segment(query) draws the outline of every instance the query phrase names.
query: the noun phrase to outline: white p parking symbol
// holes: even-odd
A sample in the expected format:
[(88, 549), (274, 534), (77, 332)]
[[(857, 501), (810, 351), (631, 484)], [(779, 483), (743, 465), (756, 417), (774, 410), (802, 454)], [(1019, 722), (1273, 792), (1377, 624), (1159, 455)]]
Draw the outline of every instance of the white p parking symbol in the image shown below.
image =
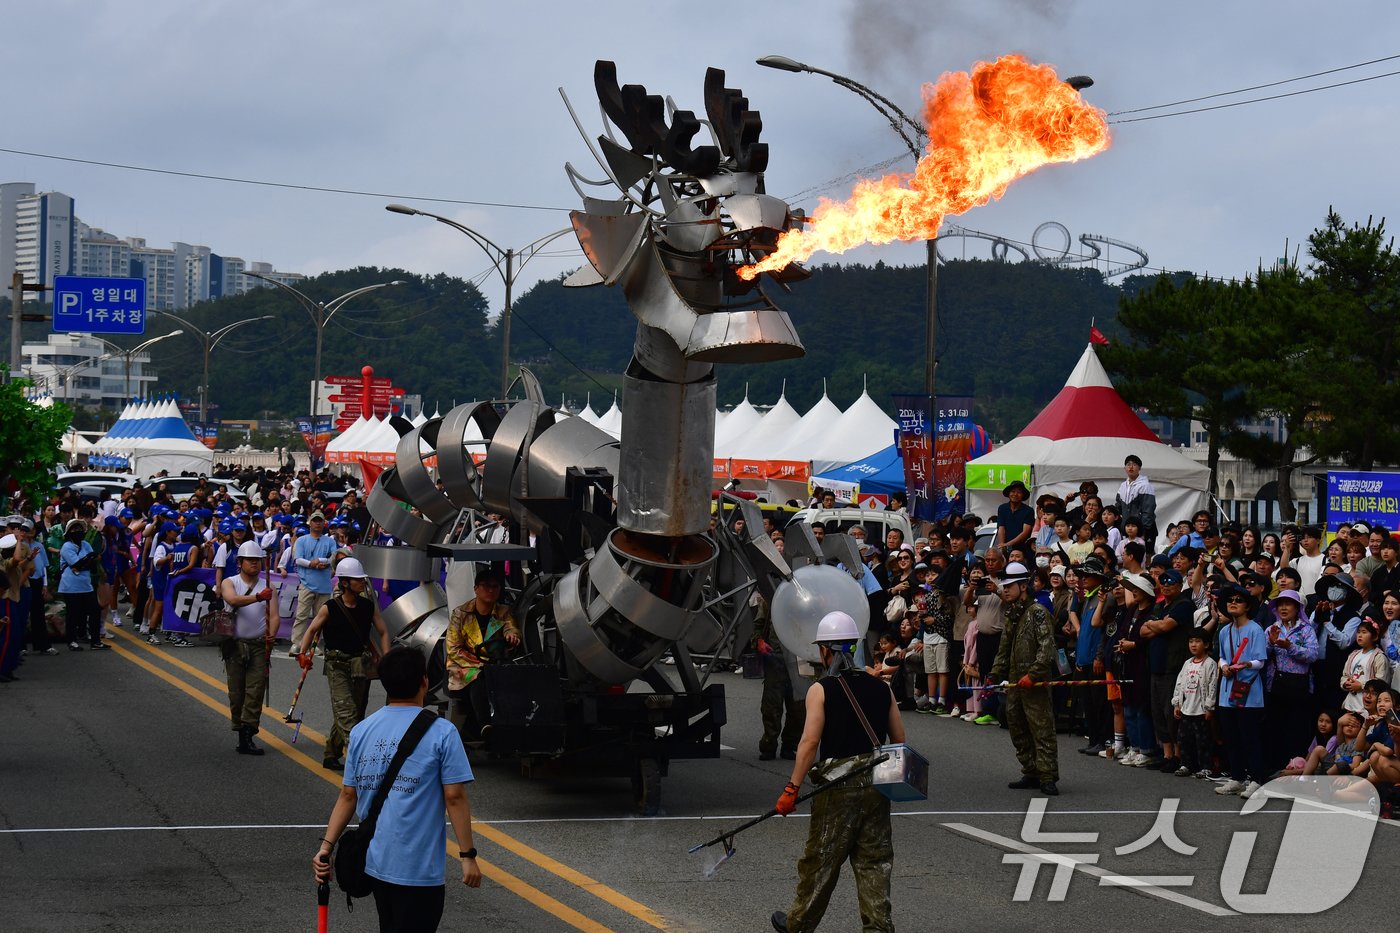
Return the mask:
[(58, 313), (64, 315), (77, 315), (81, 313), (81, 296), (74, 292), (65, 292), (60, 294), (60, 307)]

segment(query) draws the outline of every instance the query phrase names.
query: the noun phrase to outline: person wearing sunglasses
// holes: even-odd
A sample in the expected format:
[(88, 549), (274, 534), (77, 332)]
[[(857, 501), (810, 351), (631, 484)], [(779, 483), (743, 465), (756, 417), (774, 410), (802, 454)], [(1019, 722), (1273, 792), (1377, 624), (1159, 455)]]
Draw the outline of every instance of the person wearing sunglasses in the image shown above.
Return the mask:
[(1217, 653), (1221, 674), (1217, 707), (1217, 712), (1229, 767), (1229, 780), (1215, 790), (1217, 794), (1250, 797), (1267, 778), (1263, 740), (1265, 708), (1262, 673), (1268, 654), (1268, 643), (1264, 631), (1251, 616), (1251, 602), (1246, 590), (1234, 585), (1221, 586), (1216, 602), (1224, 607), (1224, 622), (1217, 634)]

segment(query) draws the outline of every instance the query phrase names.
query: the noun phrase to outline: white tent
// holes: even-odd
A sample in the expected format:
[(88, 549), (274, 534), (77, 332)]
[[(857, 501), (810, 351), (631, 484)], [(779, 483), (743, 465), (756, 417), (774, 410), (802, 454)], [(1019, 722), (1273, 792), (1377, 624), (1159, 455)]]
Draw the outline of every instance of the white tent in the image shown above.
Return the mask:
[(714, 442), (714, 458), (724, 458), (742, 456), (737, 449), (752, 428), (758, 424), (762, 417), (749, 401), (747, 396), (727, 414), (722, 425), (716, 427)]
[(760, 460), (776, 459), (775, 454), (785, 444), (788, 437), (801, 421), (801, 417), (782, 394), (779, 399), (743, 436), (733, 441), (730, 456), (743, 459)]
[(823, 395), (792, 429), (773, 455), (772, 459), (795, 461), (811, 461), (814, 452), (841, 415), (841, 411), (829, 398), (824, 390)]
[(167, 399), (151, 408), (150, 416), (139, 429), (140, 436), (131, 438), (130, 442), (122, 441), (133, 475), (148, 476), (161, 471), (167, 471), (173, 474), (181, 472), (207, 473), (213, 466), (213, 451), (196, 438), (186, 424), (174, 400)]
[(1210, 470), (1161, 442), (1119, 396), (1089, 344), (1062, 390), (1015, 439), (966, 464), (969, 512), (990, 516), (1004, 500), (1000, 490), (1028, 468), (1033, 497), (1047, 492), (1062, 495), (1075, 490), (1083, 480), (1096, 481), (1105, 504), (1111, 504), (1123, 476), (1124, 457), (1134, 453), (1143, 461), (1142, 474), (1151, 480), (1156, 491), (1158, 527), (1189, 516), (1205, 505)]
[(830, 425), (824, 435), (818, 439), (809, 457), (815, 474), (862, 459), (883, 450), (895, 442), (896, 423), (863, 390), (860, 397)]
[(585, 406), (577, 414), (582, 420), (591, 424), (597, 424), (599, 420), (599, 416), (591, 407), (591, 393), (586, 396)]
[(620, 439), (622, 430), (622, 414), (615, 395), (611, 407), (595, 422), (599, 428), (613, 437)]
[(362, 435), (368, 423), (361, 413), (351, 425), (328, 443), (325, 452), (325, 458), (328, 463), (338, 463), (349, 462), (353, 459), (345, 456), (356, 449), (357, 438)]

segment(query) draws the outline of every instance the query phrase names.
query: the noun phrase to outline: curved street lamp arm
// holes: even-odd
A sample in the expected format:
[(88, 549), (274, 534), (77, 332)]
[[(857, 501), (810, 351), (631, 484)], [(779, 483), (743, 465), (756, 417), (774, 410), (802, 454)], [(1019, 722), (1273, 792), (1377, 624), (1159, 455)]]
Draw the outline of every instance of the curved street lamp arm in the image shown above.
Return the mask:
[(125, 351), (133, 355), (145, 351), (155, 344), (167, 338), (181, 335), (185, 332), (182, 328), (151, 338), (139, 344), (130, 351)]
[(401, 205), (394, 204), (385, 207), (392, 212), (428, 217), (453, 228), (470, 238), (486, 253), (502, 282), (506, 284), (506, 274), (502, 266), (507, 251), (482, 234), (462, 224), (444, 216)]
[(323, 306), (325, 313), (322, 324), (328, 323), (332, 316), (353, 298), (380, 288), (401, 284), (398, 280), (390, 282), (379, 283), (359, 288), (334, 299)]
[(273, 319), (272, 314), (259, 317), (246, 319), (231, 323), (207, 335), (209, 342), (209, 351), (212, 351), (225, 336), (232, 331), (244, 325)]
[(242, 274), (261, 280), (278, 287), (292, 294), (307, 312), (315, 326), (319, 327), (321, 322), (317, 313), (321, 310), (321, 306), (296, 288), (278, 280), (258, 273), (246, 271)]
[(916, 162), (923, 154), (921, 141), (927, 137), (922, 127), (917, 124), (911, 124), (914, 131), (913, 139), (910, 134), (911, 120), (896, 108), (891, 112), (890, 106), (881, 96), (854, 82), (833, 79), (834, 83), (857, 94), (865, 100), (885, 118), (893, 130), (901, 139)]
[(516, 275), (544, 247), (563, 235), (574, 232), (572, 227), (567, 227), (540, 237), (523, 248), (516, 252), (517, 261), (515, 267)]

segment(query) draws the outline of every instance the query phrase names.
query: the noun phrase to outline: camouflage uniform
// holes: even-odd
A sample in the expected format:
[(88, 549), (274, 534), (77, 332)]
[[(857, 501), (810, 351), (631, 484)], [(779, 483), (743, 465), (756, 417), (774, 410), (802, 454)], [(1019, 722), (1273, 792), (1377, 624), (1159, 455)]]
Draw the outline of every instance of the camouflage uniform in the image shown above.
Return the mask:
[[(1045, 608), (1034, 601), (1024, 600), (1005, 604), (1005, 628), (991, 673), (992, 682), (1007, 680), (1014, 683), (1027, 674), (1033, 681), (1044, 681), (1050, 678), (1055, 650), (1052, 618)], [(1006, 690), (1005, 709), (1012, 740), (1024, 775), (1043, 783), (1058, 781), (1057, 743), (1051, 692), (1049, 687)]]
[(323, 672), (327, 679), (333, 716), (333, 723), (324, 747), (323, 763), (336, 763), (347, 750), (350, 730), (363, 719), (369, 696), (370, 681), (365, 672), (365, 658), (363, 654), (355, 654), (334, 650), (326, 650)]
[[(811, 824), (805, 850), (798, 864), (799, 877), (794, 902), (787, 914), (787, 929), (792, 933), (814, 930), (824, 914), (844, 862), (848, 855), (855, 882), (863, 931), (890, 933), (894, 930), (891, 913), (890, 891), (893, 859), (890, 800), (873, 787), (869, 772), (811, 798)], [(841, 761), (854, 761), (857, 767), (869, 760), (870, 755)]]
[(762, 657), (764, 675), (760, 709), (763, 731), (759, 744), (760, 755), (771, 756), (776, 753), (781, 737), (781, 748), (785, 754), (794, 754), (805, 724), (805, 698), (796, 695), (788, 658), (774, 632), (766, 604), (757, 607), (759, 616), (755, 630), (755, 647), (758, 640), (764, 640), (772, 649), (772, 653)]
[(223, 644), (222, 655), (226, 670), (232, 731), (248, 730), (250, 734), (256, 734), (259, 729), (268, 674), (268, 652), (266, 640), (261, 636), (253, 638), (231, 639)]

